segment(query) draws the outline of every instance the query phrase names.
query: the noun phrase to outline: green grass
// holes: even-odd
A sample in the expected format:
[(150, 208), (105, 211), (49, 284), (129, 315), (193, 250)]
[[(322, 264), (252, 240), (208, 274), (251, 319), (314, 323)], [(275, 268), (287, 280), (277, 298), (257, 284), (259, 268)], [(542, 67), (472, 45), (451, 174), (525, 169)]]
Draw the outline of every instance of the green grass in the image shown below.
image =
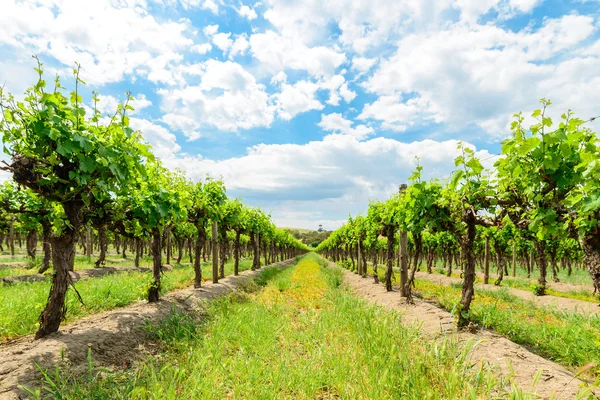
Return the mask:
[[(583, 285), (593, 288), (591, 279), (589, 274), (586, 269), (573, 268), (570, 277), (567, 273), (567, 269), (563, 270), (559, 269), (558, 274), (560, 282)], [(509, 274), (505, 274), (504, 278), (515, 278), (531, 282), (537, 281), (539, 274), (539, 270), (534, 270), (529, 278), (527, 278), (527, 271), (518, 264), (516, 271), (516, 277), (512, 277), (512, 265), (509, 265)], [(490, 270), (490, 281), (493, 282), (497, 276), (497, 268), (494, 263), (490, 263), (489, 272)], [(442, 269), (443, 262), (439, 261), (434, 266), (434, 271), (438, 273), (446, 274), (446, 270)], [(550, 283), (552, 283), (552, 269), (550, 265), (548, 267), (546, 280)], [(479, 268), (479, 264), (477, 264), (477, 272), (482, 273), (483, 271)], [(453, 265), (453, 270), (457, 267)], [(425, 266), (421, 269), (424, 270)]]
[[(580, 313), (564, 311), (549, 307), (539, 307), (535, 303), (510, 294), (507, 290), (487, 290), (478, 287), (471, 308), (471, 319), (483, 326), (497, 332), (543, 356), (552, 360), (574, 371), (592, 362), (597, 365), (586, 374), (600, 379), (600, 315), (584, 315)], [(448, 286), (437, 284), (427, 280), (416, 279), (417, 292), (421, 297), (435, 301), (447, 310), (453, 312), (461, 297), (461, 283)], [(385, 275), (385, 267), (378, 266), (378, 274), (382, 283)], [(393, 278), (394, 282), (399, 283), (399, 273), (394, 273)], [(369, 277), (373, 270), (369, 267)]]
[(319, 266), (314, 255), (309, 255), (297, 265), (263, 279), (264, 289), (249, 293), (232, 295), (212, 302), (203, 322), (195, 321), (193, 316), (177, 312), (149, 328), (152, 338), (160, 344), (161, 353), (141, 361), (135, 368), (126, 371), (95, 374), (93, 363), (89, 364), (89, 373), (82, 376), (70, 370), (57, 369), (45, 375), (43, 393), (59, 398), (209, 399), (235, 398), (262, 399), (377, 399), (392, 398), (415, 399), (466, 399), (523, 398), (517, 388), (506, 394), (501, 382), (487, 370), (471, 365), (468, 359), (473, 343), (462, 345), (445, 338), (435, 341), (425, 339), (414, 326), (402, 326), (400, 314), (385, 310), (353, 296), (341, 284), (341, 273), (338, 268)]
[[(592, 290), (579, 290), (563, 291), (546, 287), (546, 293), (547, 295), (591, 302), (598, 303), (598, 297), (595, 297)], [(528, 279), (523, 280), (512, 278), (504, 278), (500, 286), (504, 286), (527, 291), (532, 291), (532, 287), (537, 281), (528, 280)], [(478, 278), (478, 282), (483, 280)]]
[[(139, 272), (129, 272), (78, 281), (75, 286), (83, 298), (85, 306), (80, 303), (74, 291), (70, 289), (67, 294), (66, 307), (67, 305), (66, 323), (71, 322), (85, 316), (95, 313), (125, 306), (146, 298), (148, 286), (151, 281), (151, 274)], [(46, 303), (51, 283), (47, 282), (23, 282), (10, 285), (0, 284), (0, 342), (35, 332), (38, 326), (38, 318)], [(162, 280), (162, 293), (190, 286), (193, 281), (194, 274), (192, 266), (176, 266), (173, 270), (165, 273)], [(251, 259), (240, 260), (240, 272), (251, 268)], [(204, 279), (208, 279), (212, 274), (210, 265), (206, 264), (202, 267)], [(225, 264), (225, 272), (228, 276), (233, 273), (233, 261)]]
[[(470, 319), (503, 335), (515, 342), (526, 346), (533, 351), (570, 369), (575, 370), (591, 362), (600, 365), (600, 318), (596, 315), (584, 315), (579, 313), (563, 311), (547, 307), (537, 307), (533, 301), (527, 301), (512, 295), (505, 290), (495, 291), (477, 289), (474, 301), (471, 306)], [(443, 286), (426, 280), (417, 280), (416, 284), (418, 292), (423, 298), (435, 300), (445, 309), (453, 311), (460, 299), (461, 291), (460, 285)], [(600, 370), (597, 366), (591, 373), (598, 376)]]
[[(23, 262), (31, 265), (31, 268), (0, 267), (0, 278), (4, 277), (31, 274), (36, 274), (42, 262), (43, 252), (41, 248), (37, 249), (35, 261), (32, 262), (23, 249), (16, 248), (15, 257), (10, 257), (6, 251), (0, 259), (0, 263)], [(123, 259), (122, 254), (116, 252), (115, 248), (110, 245), (106, 257), (106, 266), (116, 267), (121, 266), (134, 266), (135, 253), (130, 252), (128, 248), (126, 254), (127, 258)], [(94, 268), (99, 255), (98, 249), (94, 249), (94, 254), (90, 257), (81, 254), (81, 250), (78, 245), (75, 263), (75, 271)], [(140, 267), (152, 267), (153, 264), (152, 257), (146, 255), (140, 258)], [(177, 251), (172, 254), (171, 264), (176, 264)], [(186, 253), (182, 259), (182, 263), (189, 262), (189, 258)], [(50, 274), (51, 270), (45, 273)], [(166, 259), (162, 260), (166, 263)]]
[[(546, 287), (546, 293), (547, 295), (597, 303), (599, 297), (595, 297), (592, 290), (576, 290), (564, 291)], [(504, 277), (500, 286), (502, 286), (532, 292), (533, 286), (537, 283), (537, 279), (528, 279), (524, 276), (518, 276), (517, 278), (509, 277)], [(442, 275), (446, 275), (446, 271), (440, 268), (436, 268), (432, 271)], [(496, 281), (496, 277), (493, 273), (490, 276), (489, 283), (492, 284)], [(476, 276), (476, 283), (482, 283), (484, 282), (483, 278)], [(451, 278), (460, 278), (460, 274), (452, 272)]]
[(2, 278), (12, 276), (27, 275), (36, 274), (38, 270), (38, 268), (24, 268), (4, 267), (0, 267), (0, 278)]

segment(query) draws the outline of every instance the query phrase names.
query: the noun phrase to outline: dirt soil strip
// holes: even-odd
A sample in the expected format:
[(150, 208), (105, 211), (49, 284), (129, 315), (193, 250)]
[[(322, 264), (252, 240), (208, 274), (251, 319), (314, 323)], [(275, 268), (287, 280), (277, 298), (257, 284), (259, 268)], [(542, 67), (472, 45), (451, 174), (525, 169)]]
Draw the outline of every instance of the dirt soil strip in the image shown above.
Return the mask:
[(0, 262), (0, 268), (21, 268), (25, 269), (30, 267), (29, 266), (28, 263), (24, 262)]
[[(547, 399), (554, 394), (556, 399), (570, 399), (575, 398), (582, 381), (574, 377), (573, 373), (553, 362), (545, 359), (512, 342), (504, 337), (488, 330), (480, 330), (476, 333), (457, 331), (453, 322), (453, 316), (448, 312), (429, 302), (415, 298), (415, 305), (407, 305), (401, 297), (397, 289), (388, 293), (383, 285), (374, 283), (372, 278), (363, 278), (343, 268), (346, 283), (359, 295), (369, 301), (390, 309), (398, 310), (402, 314), (402, 318), (409, 324), (419, 324), (424, 335), (434, 338), (451, 335), (458, 338), (460, 342), (474, 341), (478, 342), (472, 354), (471, 361), (476, 364), (484, 363), (493, 367), (496, 372), (505, 377), (510, 376), (509, 362), (517, 374), (511, 379), (526, 392), (535, 393), (542, 398)], [(542, 374), (535, 388), (532, 387), (535, 375), (541, 368)]]
[[(536, 296), (531, 292), (523, 290), (490, 284), (476, 283), (476, 288), (482, 288), (486, 290), (505, 290), (509, 293), (520, 298), (533, 301), (537, 306), (546, 306), (556, 308), (567, 311), (585, 314), (595, 314), (600, 312), (599, 304), (586, 301), (547, 295), (543, 296)], [(417, 272), (416, 277), (420, 279), (424, 279), (442, 285), (448, 286), (453, 283), (462, 283), (462, 279), (458, 278), (449, 277), (437, 274), (430, 274), (423, 272)]]
[[(74, 282), (91, 278), (101, 277), (107, 275), (118, 273), (133, 272), (152, 272), (151, 268), (143, 267), (107, 267), (84, 269), (85, 270), (70, 271), (69, 274)], [(0, 282), (9, 285), (22, 282), (35, 282), (50, 281), (52, 277), (52, 274), (29, 274), (30, 275), (7, 276), (9, 277), (0, 278)], [(168, 265), (162, 265), (162, 271), (169, 271), (173, 268)]]
[[(40, 340), (33, 340), (33, 334), (0, 345), (0, 399), (17, 399), (25, 394), (18, 389), (18, 385), (34, 386), (41, 377), (34, 364), (35, 360), (43, 369), (51, 368), (61, 360), (61, 353), (64, 352), (65, 358), (73, 367), (86, 366), (88, 348), (92, 349), (92, 356), (97, 365), (124, 367), (144, 355), (151, 344), (146, 339), (146, 332), (142, 327), (148, 319), (155, 323), (171, 312), (174, 306), (184, 310), (194, 310), (204, 302), (234, 291), (241, 285), (256, 277), (262, 270), (241, 272), (239, 276), (230, 276), (220, 280), (217, 285), (206, 281), (200, 289), (188, 288), (167, 294), (157, 303), (141, 302), (125, 307), (87, 317), (68, 325), (61, 326), (60, 331)], [(270, 265), (282, 267), (294, 264), (295, 258)]]

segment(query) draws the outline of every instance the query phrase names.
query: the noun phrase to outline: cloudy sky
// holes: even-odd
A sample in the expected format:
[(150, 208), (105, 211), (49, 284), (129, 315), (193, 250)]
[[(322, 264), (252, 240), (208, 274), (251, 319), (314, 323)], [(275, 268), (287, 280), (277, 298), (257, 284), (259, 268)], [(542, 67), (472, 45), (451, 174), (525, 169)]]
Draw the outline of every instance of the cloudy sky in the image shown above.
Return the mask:
[(480, 157), (492, 163), (515, 111), (532, 112), (541, 96), (552, 99), (555, 116), (570, 108), (583, 118), (600, 115), (600, 1), (502, 0), (266, 0), (248, 3), (235, 0), (0, 0), (0, 82), (17, 95), (36, 80), (31, 55), (38, 54), (47, 72), (68, 77), (75, 61), (82, 65), (88, 101), (92, 90), (101, 92), (101, 110), (110, 113), (129, 90), (136, 98), (132, 126), (141, 131), (168, 168), (181, 168), (194, 181), (208, 175), (224, 177), (230, 197), (242, 196), (248, 204), (270, 211), (278, 226), (336, 228), (349, 215), (365, 210), (369, 200), (386, 198), (405, 181), (418, 156), (427, 176), (445, 178), (451, 173), (458, 140), (477, 148)]

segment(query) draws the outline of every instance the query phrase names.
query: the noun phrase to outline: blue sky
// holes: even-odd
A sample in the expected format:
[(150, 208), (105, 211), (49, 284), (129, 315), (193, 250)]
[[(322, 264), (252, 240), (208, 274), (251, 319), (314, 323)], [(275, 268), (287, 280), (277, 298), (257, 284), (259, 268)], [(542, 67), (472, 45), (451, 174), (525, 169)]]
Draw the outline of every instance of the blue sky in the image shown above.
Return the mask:
[(68, 77), (75, 61), (82, 65), (87, 97), (95, 90), (102, 94), (101, 109), (109, 114), (130, 90), (136, 98), (132, 126), (141, 131), (168, 168), (179, 168), (195, 181), (208, 175), (224, 178), (230, 197), (241, 196), (247, 203), (269, 211), (278, 225), (308, 228), (339, 226), (348, 216), (365, 210), (369, 200), (386, 199), (408, 176), (418, 156), (427, 177), (446, 178), (452, 171), (458, 141), (468, 142), (491, 167), (515, 111), (532, 112), (541, 96), (553, 100), (552, 116), (571, 109), (584, 118), (600, 115), (600, 1), (482, 0), (353, 0), (319, 1), (269, 0), (254, 2), (219, 0), (2, 0), (0, 19), (0, 81), (16, 95), (34, 82), (32, 53), (40, 57), (48, 74), (60, 73), (67, 87), (73, 81)]

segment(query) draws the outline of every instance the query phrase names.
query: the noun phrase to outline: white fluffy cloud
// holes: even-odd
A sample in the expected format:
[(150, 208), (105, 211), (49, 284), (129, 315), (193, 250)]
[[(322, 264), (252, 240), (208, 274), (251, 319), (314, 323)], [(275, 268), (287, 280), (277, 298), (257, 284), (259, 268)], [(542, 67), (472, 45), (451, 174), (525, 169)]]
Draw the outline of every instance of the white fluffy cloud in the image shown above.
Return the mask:
[(321, 122), (317, 125), (323, 129), (323, 130), (339, 134), (348, 135), (354, 137), (359, 140), (365, 139), (367, 137), (375, 133), (372, 128), (365, 125), (359, 125), (354, 128), (352, 126), (354, 122), (343, 118), (341, 114), (337, 113), (333, 113), (328, 115), (322, 114), (321, 117)]
[(318, 84), (307, 81), (299, 81), (292, 85), (284, 83), (281, 86), (281, 92), (275, 95), (275, 100), (277, 108), (277, 112), (280, 117), (285, 120), (289, 120), (293, 118), (298, 114), (312, 110), (319, 110), (323, 109), (323, 105), (316, 99), (316, 92), (321, 88)]
[(237, 10), (239, 15), (246, 18), (251, 21), (252, 20), (257, 18), (257, 15), (254, 9), (246, 5), (243, 5)]
[(345, 54), (334, 49), (324, 46), (319, 46), (309, 47), (303, 44), (300, 40), (280, 35), (273, 31), (269, 30), (264, 33), (257, 33), (250, 36), (250, 45), (253, 56), (264, 65), (265, 69), (274, 72), (289, 69), (306, 71), (310, 74), (317, 77), (333, 75), (335, 71), (346, 59)]
[(189, 36), (190, 25), (188, 20), (182, 19), (178, 21), (158, 21), (143, 8), (145, 1), (114, 2), (107, 0), (84, 2), (77, 0), (18, 1), (14, 0), (5, 0), (0, 15), (0, 43), (16, 47), (25, 52), (50, 56), (64, 66), (72, 67), (76, 61), (83, 65), (82, 76), (89, 84), (101, 84), (120, 81), (127, 75), (151, 66), (162, 53), (183, 51), (193, 43)]
[[(411, 126), (418, 118), (432, 119), (459, 127), (471, 122), (479, 125), (493, 135), (505, 132), (511, 114), (519, 110), (532, 110), (540, 97), (550, 97), (562, 107), (588, 112), (597, 96), (589, 90), (590, 84), (599, 78), (591, 70), (600, 68), (600, 61), (597, 57), (577, 58), (564, 57), (554, 65), (540, 62), (568, 51), (590, 36), (594, 29), (594, 20), (586, 16), (568, 15), (559, 19), (547, 20), (542, 28), (534, 32), (527, 30), (513, 32), (490, 25), (469, 26), (457, 25), (448, 30), (424, 34), (409, 35), (398, 43), (398, 49), (392, 57), (381, 62), (379, 67), (364, 84), (365, 89), (380, 95), (379, 100), (364, 107), (361, 117), (381, 120), (388, 126)], [(417, 94), (417, 101), (400, 102), (401, 93)]]
[[(329, 135), (321, 141), (315, 141), (304, 144), (259, 145), (249, 148), (246, 155), (219, 161), (198, 157), (187, 156), (171, 160), (168, 164), (174, 168), (180, 168), (194, 179), (203, 178), (206, 173), (222, 177), (232, 195), (243, 194), (245, 200), (251, 204), (261, 206), (268, 211), (272, 210), (277, 221), (284, 226), (286, 220), (302, 219), (306, 214), (289, 214), (290, 209), (312, 214), (313, 221), (306, 222), (313, 224), (320, 220), (329, 220), (327, 227), (333, 227), (346, 218), (349, 213), (363, 212), (369, 200), (385, 198), (398, 189), (397, 185), (407, 181), (416, 156), (424, 167), (424, 177), (447, 177), (454, 168), (453, 160), (458, 154), (457, 141), (452, 140), (440, 142), (429, 140), (407, 143), (403, 143), (392, 139), (380, 138), (362, 141), (351, 135)], [(478, 151), (478, 156), (485, 159), (491, 155), (485, 151)]]
[(181, 115), (174, 113), (169, 113), (164, 115), (161, 119), (161, 121), (167, 124), (172, 130), (182, 132), (188, 139), (188, 141), (198, 140), (202, 135), (197, 131), (200, 127), (200, 123), (195, 119), (191, 117), (185, 115)]
[(217, 33), (212, 36), (212, 40), (214, 45), (225, 53), (229, 50), (233, 43), (233, 41), (230, 37), (232, 33)]
[(244, 55), (246, 51), (249, 47), (250, 46), (249, 42), (246, 38), (245, 35), (238, 35), (232, 45), (229, 54), (229, 58), (231, 59), (238, 55)]
[[(189, 85), (181, 88), (169, 89), (161, 89), (157, 92), (162, 96), (162, 108), (164, 112), (171, 115), (170, 122), (174, 121), (175, 116), (182, 116), (199, 121), (201, 125), (211, 126), (223, 131), (230, 131), (235, 132), (239, 130), (271, 125), (274, 117), (274, 108), (266, 91), (264, 85), (258, 83), (252, 74), (248, 72), (239, 64), (229, 61), (222, 62), (214, 60), (210, 60), (202, 64), (201, 82), (197, 85)], [(195, 135), (187, 135), (191, 139)]]
[(364, 73), (363, 74), (367, 72), (377, 63), (377, 59), (373, 58), (358, 57), (354, 57), (352, 60), (352, 68), (360, 73)]
[[(119, 104), (122, 104), (126, 99), (119, 100), (113, 96), (107, 95), (98, 95), (98, 99), (99, 101), (97, 105), (98, 110), (104, 115), (110, 115), (115, 113)], [(139, 95), (134, 97), (134, 100), (128, 102), (135, 109), (132, 111), (128, 111), (128, 114), (134, 115), (138, 113), (142, 110), (152, 105), (152, 102), (148, 100), (144, 94)]]
[[(529, 25), (516, 31), (510, 18), (530, 13), (543, 4), (542, 0), (370, 0), (340, 0), (333, 2), (317, 0), (269, 0), (247, 4), (218, 0), (5, 0), (0, 13), (0, 48), (8, 52), (0, 58), (0, 76), (10, 90), (23, 91), (35, 78), (28, 55), (40, 54), (49, 73), (68, 73), (75, 60), (83, 65), (83, 77), (93, 89), (106, 84), (99, 107), (106, 114), (116, 109), (118, 93), (134, 87), (146, 91), (135, 100), (132, 126), (140, 130), (169, 167), (182, 167), (193, 177), (222, 174), (232, 192), (273, 211), (277, 220), (296, 227), (303, 218), (332, 225), (365, 208), (368, 199), (385, 197), (407, 178), (414, 156), (419, 154), (429, 176), (445, 176), (452, 168), (456, 141), (402, 143), (394, 140), (373, 137), (382, 130), (418, 132), (434, 125), (440, 136), (467, 128), (490, 135), (482, 140), (498, 140), (493, 135), (505, 133), (512, 112), (536, 108), (538, 97), (550, 97), (558, 115), (569, 107), (585, 118), (598, 114), (597, 106), (600, 102), (600, 48), (598, 16), (566, 12), (563, 16), (541, 19), (533, 13)], [(218, 140), (217, 131), (233, 132), (270, 127), (276, 118), (285, 122), (310, 111), (322, 119), (312, 127), (325, 133), (325, 139), (304, 144), (254, 145), (244, 155), (220, 161), (184, 154), (173, 133), (190, 141), (206, 136)], [(208, 141), (204, 155), (223, 144)], [(159, 105), (150, 103), (158, 93)], [(249, 135), (243, 139), (255, 143)]]
[(425, 100), (421, 98), (413, 98), (403, 103), (401, 96), (397, 95), (384, 95), (374, 102), (370, 104), (366, 104), (361, 113), (357, 118), (361, 120), (373, 119), (381, 122), (383, 129), (398, 131), (403, 131), (419, 122), (433, 121), (437, 122), (441, 122), (441, 117), (436, 111), (434, 107)]
[(182, 148), (177, 144), (175, 136), (164, 127), (144, 119), (134, 118), (130, 118), (130, 125), (133, 129), (141, 131), (144, 138), (152, 147), (154, 153), (158, 158), (171, 161)]
[(335, 23), (341, 32), (338, 39), (342, 45), (350, 47), (359, 54), (364, 54), (369, 50), (387, 43), (390, 39), (394, 39), (410, 26), (423, 27), (441, 25), (441, 17), (453, 6), (454, 0), (435, 1), (431, 0), (414, 1), (410, 0), (400, 0), (391, 2), (387, 0), (373, 0), (368, 2), (360, 0), (343, 0), (332, 2), (317, 0), (291, 1), (283, 0), (269, 0), (265, 3), (270, 7), (263, 15), (285, 36), (301, 38), (305, 44), (314, 44), (330, 34), (329, 30), (330, 24)]
[(210, 43), (204, 43), (202, 44), (198, 44), (191, 47), (190, 50), (196, 53), (204, 55), (212, 50), (212, 47)]
[(217, 33), (219, 28), (219, 26), (218, 24), (214, 24), (212, 25), (208, 25), (203, 28), (203, 33), (207, 36), (211, 36)]

